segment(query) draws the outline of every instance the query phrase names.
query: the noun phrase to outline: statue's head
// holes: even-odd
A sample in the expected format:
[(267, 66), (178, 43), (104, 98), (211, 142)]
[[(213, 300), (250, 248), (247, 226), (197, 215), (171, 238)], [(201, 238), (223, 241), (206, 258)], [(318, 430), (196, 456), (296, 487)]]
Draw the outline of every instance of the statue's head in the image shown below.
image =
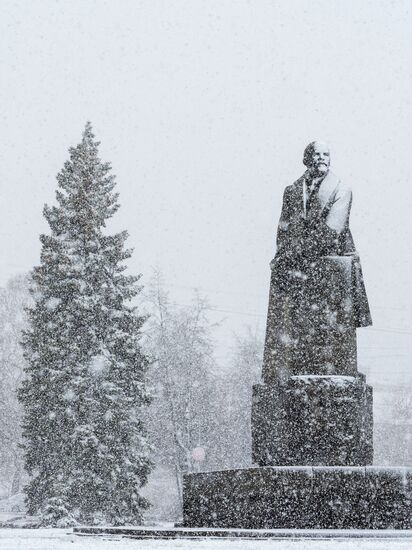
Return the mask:
[(322, 142), (318, 141), (314, 141), (309, 144), (305, 149), (303, 159), (304, 164), (308, 169), (312, 176), (318, 177), (324, 175), (326, 175), (329, 170), (330, 160), (330, 150), (328, 145)]

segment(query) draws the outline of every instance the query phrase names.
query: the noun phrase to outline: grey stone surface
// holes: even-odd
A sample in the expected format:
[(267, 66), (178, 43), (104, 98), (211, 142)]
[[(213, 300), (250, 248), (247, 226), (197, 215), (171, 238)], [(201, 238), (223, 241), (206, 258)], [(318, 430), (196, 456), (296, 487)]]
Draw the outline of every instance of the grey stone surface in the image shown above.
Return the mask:
[(255, 385), (253, 389), (252, 416), (252, 461), (260, 466), (289, 465), (325, 465), (336, 466), (373, 464), (373, 429), (372, 388), (366, 384), (364, 375), (358, 374), (355, 376), (293, 376), (283, 383)]
[(284, 528), (299, 529), (412, 529), (412, 468), (348, 467), (266, 467), (241, 470), (233, 470), (187, 475), (184, 480), (184, 527), (266, 529)]

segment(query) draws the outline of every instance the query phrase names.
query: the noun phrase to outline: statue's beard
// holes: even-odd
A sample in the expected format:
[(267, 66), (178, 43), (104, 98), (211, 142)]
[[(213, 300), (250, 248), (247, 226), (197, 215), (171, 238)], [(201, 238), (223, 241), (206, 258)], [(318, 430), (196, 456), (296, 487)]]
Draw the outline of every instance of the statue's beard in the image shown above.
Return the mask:
[(314, 165), (311, 167), (311, 171), (314, 176), (319, 176), (326, 175), (329, 170), (329, 166), (327, 164), (319, 163), (321, 164)]

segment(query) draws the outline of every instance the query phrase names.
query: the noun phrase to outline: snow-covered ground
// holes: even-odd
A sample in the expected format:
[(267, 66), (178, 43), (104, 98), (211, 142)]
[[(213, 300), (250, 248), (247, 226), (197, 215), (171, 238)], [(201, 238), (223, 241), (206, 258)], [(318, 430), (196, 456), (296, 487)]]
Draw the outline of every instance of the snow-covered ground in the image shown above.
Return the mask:
[(0, 529), (0, 550), (7, 550), (162, 550), (410, 550), (412, 545), (411, 540), (364, 540), (360, 539), (346, 540), (289, 540), (275, 541), (271, 540), (255, 541), (203, 539), (197, 540), (140, 540), (115, 537), (94, 537), (74, 535), (70, 529)]

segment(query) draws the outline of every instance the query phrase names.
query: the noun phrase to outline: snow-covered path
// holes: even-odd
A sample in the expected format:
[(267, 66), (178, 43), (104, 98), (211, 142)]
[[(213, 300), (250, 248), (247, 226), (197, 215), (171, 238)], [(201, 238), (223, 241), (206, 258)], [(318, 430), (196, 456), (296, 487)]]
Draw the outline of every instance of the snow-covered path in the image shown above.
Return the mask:
[(86, 536), (82, 537), (73, 534), (67, 529), (0, 529), (0, 550), (156, 550), (410, 550), (411, 546), (410, 540), (318, 540), (302, 540), (298, 541), (286, 540), (279, 541), (267, 540), (263, 541), (221, 540), (206, 539), (198, 540), (137, 540), (114, 537), (99, 538)]

